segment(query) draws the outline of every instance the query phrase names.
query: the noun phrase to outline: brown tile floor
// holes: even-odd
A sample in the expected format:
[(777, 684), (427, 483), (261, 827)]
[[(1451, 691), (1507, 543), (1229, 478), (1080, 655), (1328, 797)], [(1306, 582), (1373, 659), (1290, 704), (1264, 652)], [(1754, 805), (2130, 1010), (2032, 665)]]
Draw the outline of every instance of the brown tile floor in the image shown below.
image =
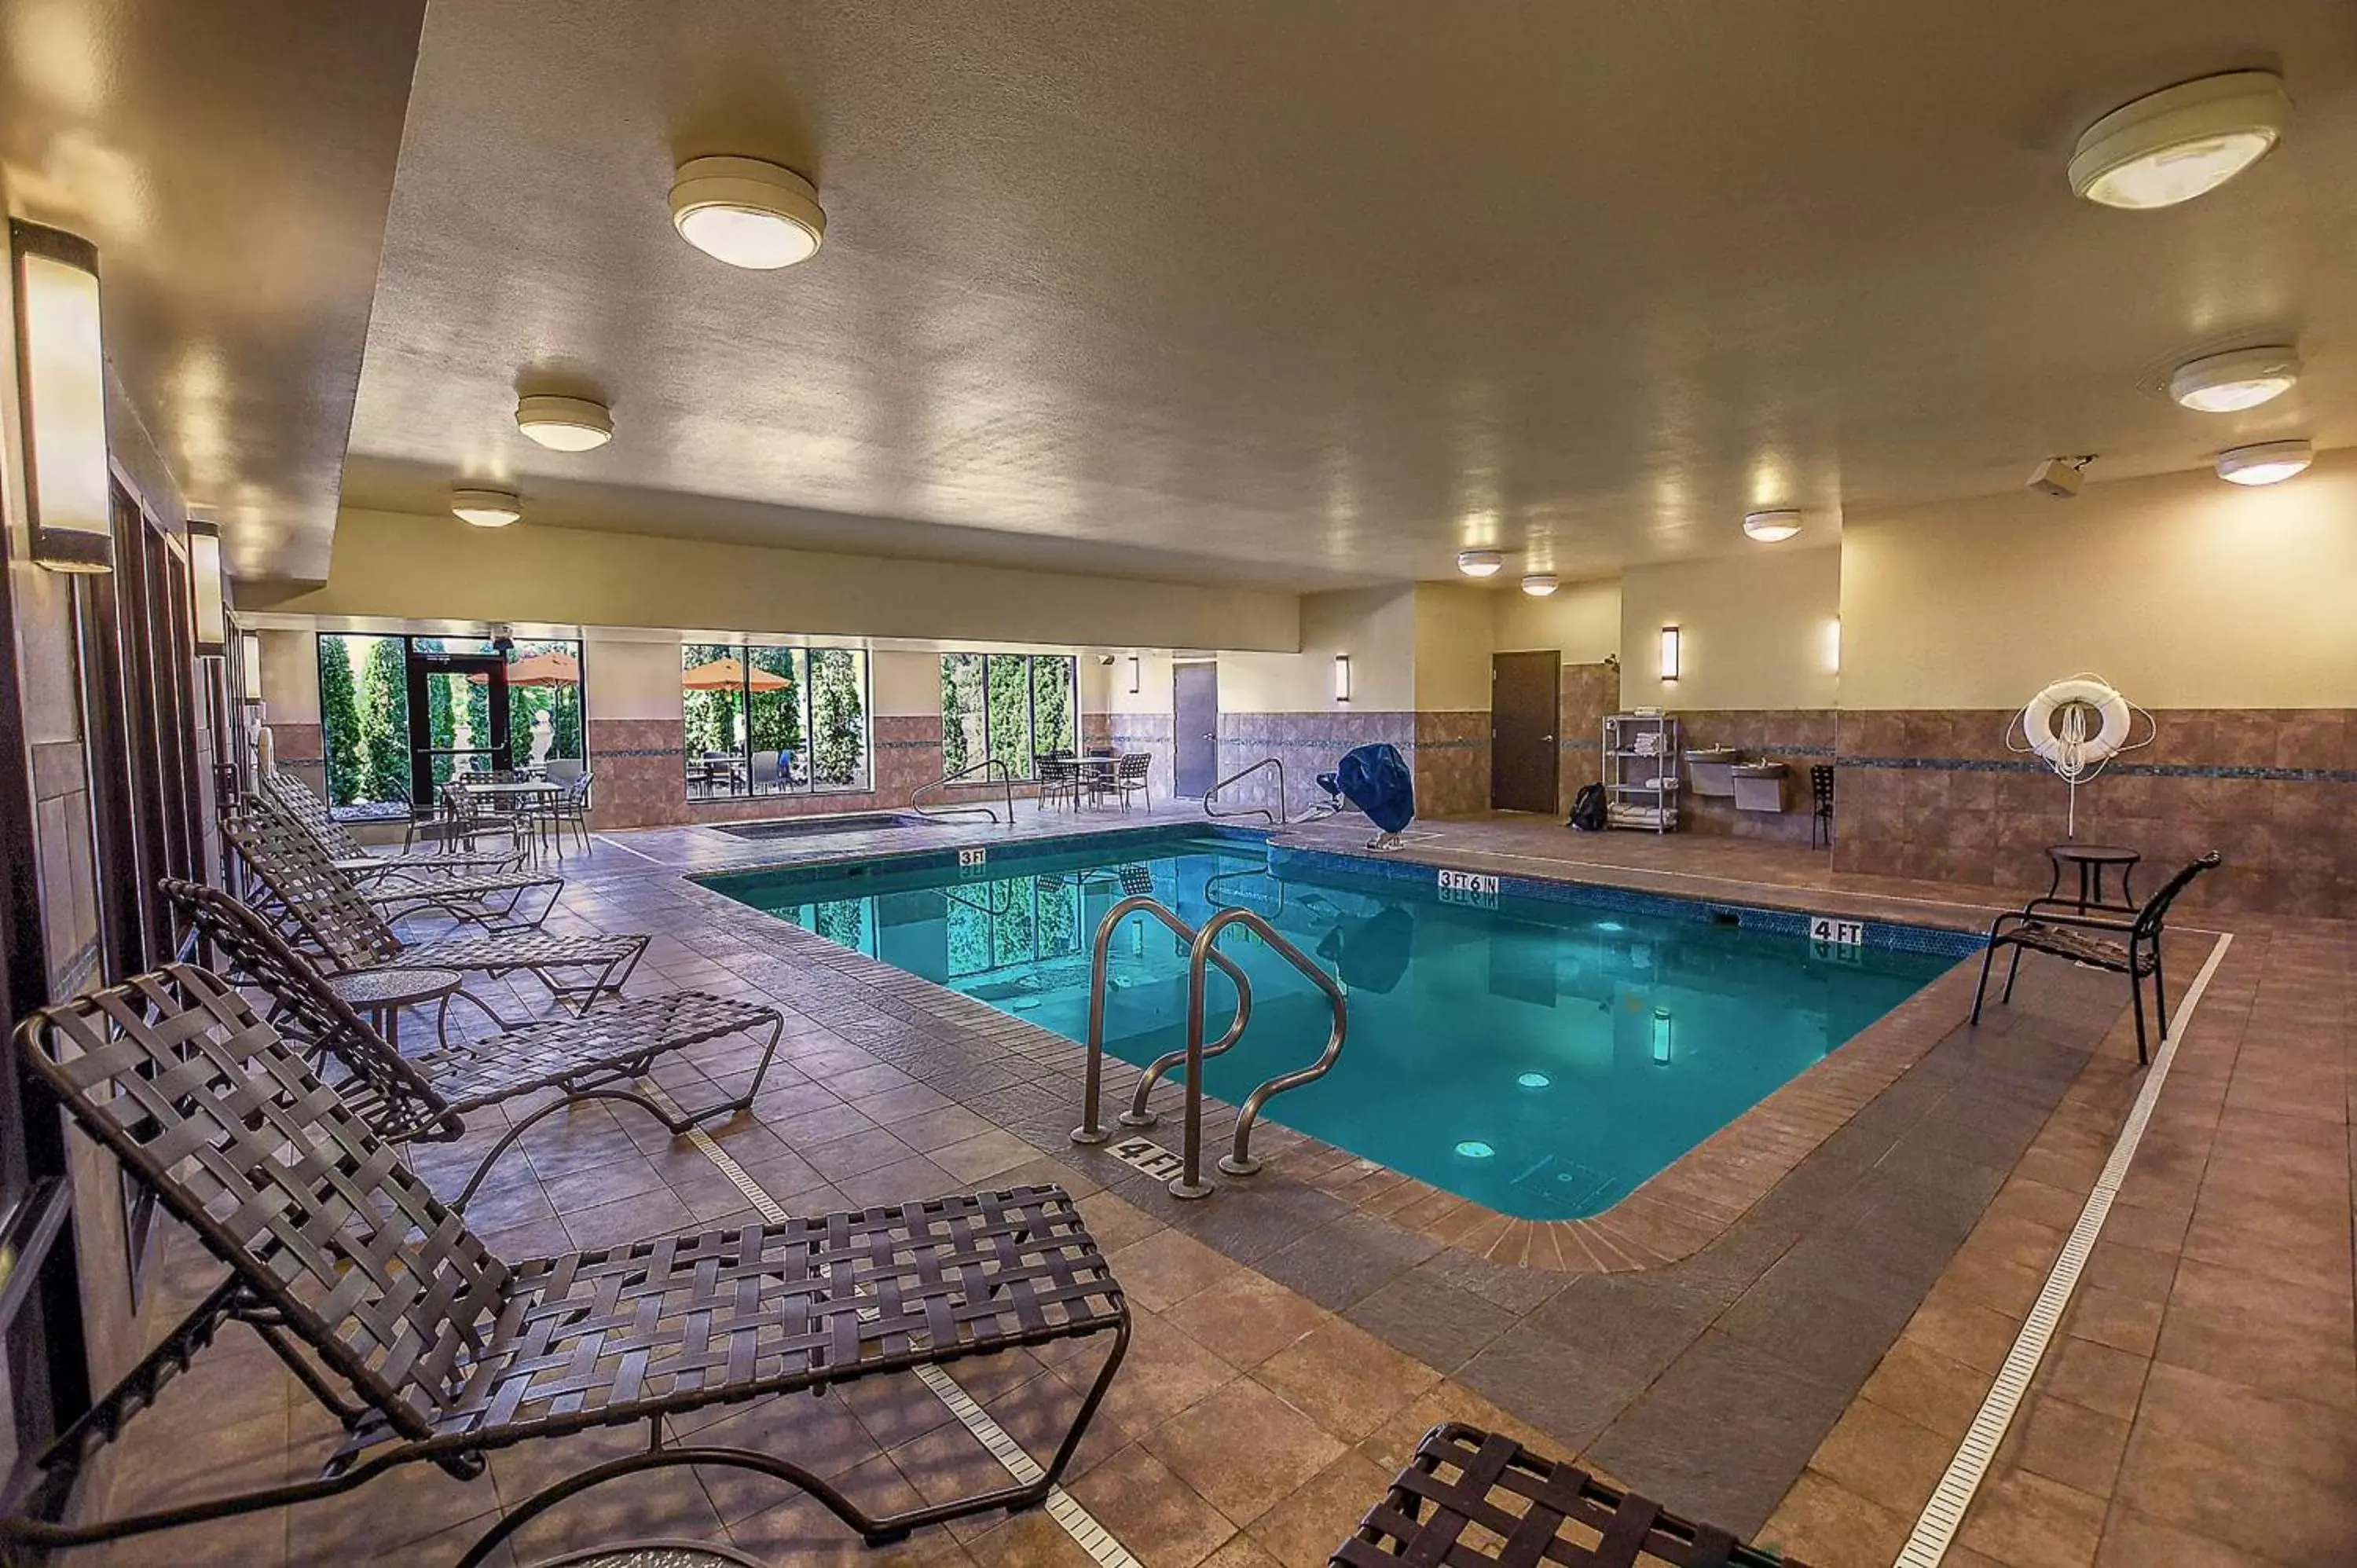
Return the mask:
[[(554, 926), (658, 931), (641, 983), (770, 995), (789, 1011), (789, 1048), (755, 1109), (718, 1140), (775, 1199), (798, 1213), (1038, 1176), (1071, 1187), (1134, 1299), (1136, 1345), (1068, 1483), (1074, 1497), (1152, 1566), (1320, 1563), (1430, 1423), (1446, 1416), (1492, 1424), (1832, 1566), (1889, 1562), (1973, 1413), (2137, 1085), (2115, 993), (2095, 976), (2050, 968), (1977, 1035), (1954, 1030), (1701, 1255), (1667, 1269), (1575, 1280), (1465, 1257), (1338, 1196), (1366, 1171), (1287, 1171), (1280, 1137), (1256, 1185), (1186, 1207), (1102, 1155), (1065, 1144), (1075, 1099), (1066, 1058), (1008, 1021), (944, 1007), (942, 993), (715, 899), (679, 875), (819, 853), (677, 828), (617, 836), (564, 867), (573, 881)], [(2357, 1351), (2352, 1342), (2349, 929), (2244, 925), (2209, 993), (2070, 1319), (1951, 1561), (1968, 1564), (2357, 1563)], [(743, 1197), (700, 1152), (640, 1120), (592, 1107), (542, 1123), (473, 1212), (494, 1249), (519, 1255), (748, 1218)], [(724, 1540), (771, 1563), (1050, 1563), (1086, 1560), (1045, 1515), (972, 1522), (866, 1554), (816, 1506), (745, 1477), (662, 1475), (576, 1499), (522, 1533), (516, 1560), (651, 1535)], [(383, 1478), (343, 1499), (81, 1553), (89, 1563), (449, 1563), (504, 1501), (628, 1440), (595, 1435), (509, 1451), (472, 1485), (425, 1473)], [(1525, 822), (1448, 824), (1414, 853), (1537, 873), (1555, 849), (1561, 874), (1731, 895), (1843, 897), (1860, 912), (1967, 921), (1987, 892), (1834, 875), (1823, 856), (1720, 840), (1579, 839)], [(125, 1440), (120, 1502), (301, 1467), (325, 1423), (257, 1346), (228, 1337)], [(786, 1449), (873, 1499), (938, 1495), (989, 1478), (996, 1466), (914, 1381), (710, 1414), (736, 1440)], [(1018, 1438), (1052, 1431), (1082, 1365), (1022, 1356), (960, 1370), (967, 1388)], [(663, 1074), (743, 1072), (742, 1052), (721, 1041)], [(209, 1271), (176, 1250), (165, 1288), (199, 1289)], [(460, 1153), (431, 1150), (420, 1168), (455, 1183)], [(920, 830), (931, 843), (1006, 829)]]

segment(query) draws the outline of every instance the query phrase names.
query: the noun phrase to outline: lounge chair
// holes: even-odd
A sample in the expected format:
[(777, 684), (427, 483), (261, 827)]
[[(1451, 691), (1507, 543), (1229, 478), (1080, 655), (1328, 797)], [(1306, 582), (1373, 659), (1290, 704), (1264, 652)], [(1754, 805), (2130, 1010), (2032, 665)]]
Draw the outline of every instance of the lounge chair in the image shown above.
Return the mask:
[[(222, 830), (242, 861), (312, 954), (334, 974), (383, 967), (445, 969), (498, 976), (519, 972), (531, 973), (557, 998), (586, 1012), (600, 996), (618, 994), (650, 943), (647, 935), (564, 937), (533, 929), (454, 936), (411, 944), (401, 938), (388, 918), (329, 863), (317, 844), (302, 835), (267, 832), (256, 814), (234, 809), (222, 817)], [(559, 980), (559, 974), (588, 971), (587, 980)]]
[(562, 876), (517, 869), (476, 874), (455, 872), (390, 875), (356, 875), (340, 865), (327, 843), (270, 794), (255, 793), (238, 797), (229, 805), (222, 830), (234, 846), (242, 832), (294, 867), (313, 869), (325, 878), (342, 881), (392, 921), (414, 914), (432, 913), (495, 931), (537, 928), (554, 908), (565, 886)]
[(2023, 951), (2041, 952), (2126, 976), (2130, 983), (2139, 1063), (2148, 1062), (2143, 983), (2147, 975), (2153, 983), (2155, 1024), (2166, 1036), (2167, 1002), (2161, 945), (2167, 914), (2176, 898), (2201, 875), (2220, 865), (2222, 856), (2213, 850), (2178, 872), (2128, 919), (2051, 911), (2043, 907), (2059, 901), (2041, 897), (2021, 910), (1998, 915), (1990, 927), (1970, 1021), (1977, 1026), (1994, 956), (2000, 948), (2013, 949), (2000, 1001), (2008, 1003)]
[[(475, 1568), (517, 1529), (562, 1500), (623, 1476), (688, 1465), (769, 1474), (805, 1491), (874, 1545), (925, 1524), (1043, 1502), (1059, 1481), (1124, 1357), (1130, 1321), (1120, 1290), (1068, 1195), (1054, 1187), (1030, 1187), (645, 1240), (511, 1263), (492, 1251), (219, 975), (178, 964), (34, 1015), (16, 1036), (28, 1082), (58, 1103), (229, 1269), (227, 1279), (31, 1463), (39, 1476), (0, 1539), (47, 1547), (91, 1542), (336, 1496), (399, 1466), (429, 1461), (463, 1481), (484, 1477), (489, 1452), (536, 1439), (644, 1422), (646, 1443), (626, 1455), (587, 1466), (514, 1501), (458, 1563)], [(1101, 1334), (1112, 1347), (1053, 1457), (1036, 1478), (878, 1518), (790, 1457), (673, 1440), (667, 1416)], [(75, 1474), (234, 1321), (253, 1329), (342, 1427), (316, 1477), (137, 1514), (61, 1524)]]
[[(479, 1162), (451, 1206), (463, 1209), (498, 1159), (537, 1121), (583, 1100), (616, 1100), (640, 1106), (677, 1136), (701, 1122), (746, 1111), (760, 1090), (782, 1033), (783, 1016), (773, 1008), (691, 990), (622, 999), (587, 1015), (532, 1022), (489, 1038), (448, 1042), (421, 1055), (404, 1057), (334, 990), (325, 976), (260, 915), (224, 891), (170, 877), (160, 886), (210, 949), (210, 964), (272, 999), (271, 1024), (302, 1048), (317, 1071), (335, 1070), (331, 1083), (375, 1133), (390, 1143), (456, 1141), (465, 1135), (464, 1113), (553, 1088), (562, 1096), (518, 1118)], [(693, 1110), (669, 1111), (634, 1086), (665, 1055), (733, 1034), (757, 1032), (768, 1026), (759, 1061), (740, 1093)]]
[(1330, 1555), (1330, 1568), (1380, 1568), (1404, 1561), (1465, 1568), (1490, 1563), (1514, 1568), (1807, 1568), (1799, 1559), (1745, 1544), (1727, 1530), (1684, 1520), (1649, 1499), (1620, 1490), (1572, 1465), (1534, 1454), (1509, 1438), (1459, 1423), (1446, 1423), (1428, 1431), (1412, 1459), (1355, 1532)]
[(337, 866), (367, 886), (382, 877), (414, 881), (467, 875), (498, 875), (518, 871), (526, 857), (521, 852), (492, 855), (462, 855), (452, 853), (377, 855), (354, 837), (300, 778), (284, 769), (271, 769), (261, 774), (259, 793), (281, 808), (311, 833)]

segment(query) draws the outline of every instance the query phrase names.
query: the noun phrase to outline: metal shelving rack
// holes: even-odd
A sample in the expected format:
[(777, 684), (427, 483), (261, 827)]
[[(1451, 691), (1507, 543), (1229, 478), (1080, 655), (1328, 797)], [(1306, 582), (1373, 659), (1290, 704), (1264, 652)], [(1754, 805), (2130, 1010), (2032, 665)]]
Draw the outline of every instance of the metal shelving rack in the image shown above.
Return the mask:
[(1668, 714), (1615, 714), (1602, 719), (1602, 779), (1608, 796), (1608, 822), (1610, 827), (1664, 832), (1677, 830), (1682, 774), (1682, 744), (1679, 720)]

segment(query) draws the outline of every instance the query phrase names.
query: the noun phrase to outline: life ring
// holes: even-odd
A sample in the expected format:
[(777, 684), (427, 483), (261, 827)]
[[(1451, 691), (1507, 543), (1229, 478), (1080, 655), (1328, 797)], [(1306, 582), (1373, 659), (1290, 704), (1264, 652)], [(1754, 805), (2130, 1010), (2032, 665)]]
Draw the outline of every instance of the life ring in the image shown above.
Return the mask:
[[(2119, 691), (2098, 680), (2077, 678), (2052, 682), (2034, 697), (2022, 714), (2022, 725), (2032, 751), (2068, 779), (2105, 763), (2126, 747), (2131, 733), (2132, 708)], [(2083, 710), (2093, 710), (2101, 718), (2100, 731), (2092, 737), (2084, 734)], [(2059, 731), (2054, 722), (2059, 713), (2064, 717)]]

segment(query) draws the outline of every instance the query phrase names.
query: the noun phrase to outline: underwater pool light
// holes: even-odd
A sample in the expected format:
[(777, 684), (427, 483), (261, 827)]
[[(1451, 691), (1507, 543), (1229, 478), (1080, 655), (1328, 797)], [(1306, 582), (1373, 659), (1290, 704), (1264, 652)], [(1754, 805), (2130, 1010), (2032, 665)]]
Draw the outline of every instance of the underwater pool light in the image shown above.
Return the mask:
[(1544, 1089), (1550, 1086), (1552, 1080), (1544, 1072), (1530, 1071), (1519, 1075), (1516, 1080), (1519, 1086), (1532, 1090)]
[(1468, 1140), (1455, 1144), (1455, 1153), (1460, 1156), (1471, 1159), (1486, 1159), (1493, 1156), (1495, 1151), (1490, 1144), (1477, 1140)]
[(1670, 1065), (1672, 1058), (1673, 1017), (1671, 1010), (1666, 1006), (1658, 1006), (1653, 1010), (1652, 1050), (1652, 1060), (1657, 1065)]

